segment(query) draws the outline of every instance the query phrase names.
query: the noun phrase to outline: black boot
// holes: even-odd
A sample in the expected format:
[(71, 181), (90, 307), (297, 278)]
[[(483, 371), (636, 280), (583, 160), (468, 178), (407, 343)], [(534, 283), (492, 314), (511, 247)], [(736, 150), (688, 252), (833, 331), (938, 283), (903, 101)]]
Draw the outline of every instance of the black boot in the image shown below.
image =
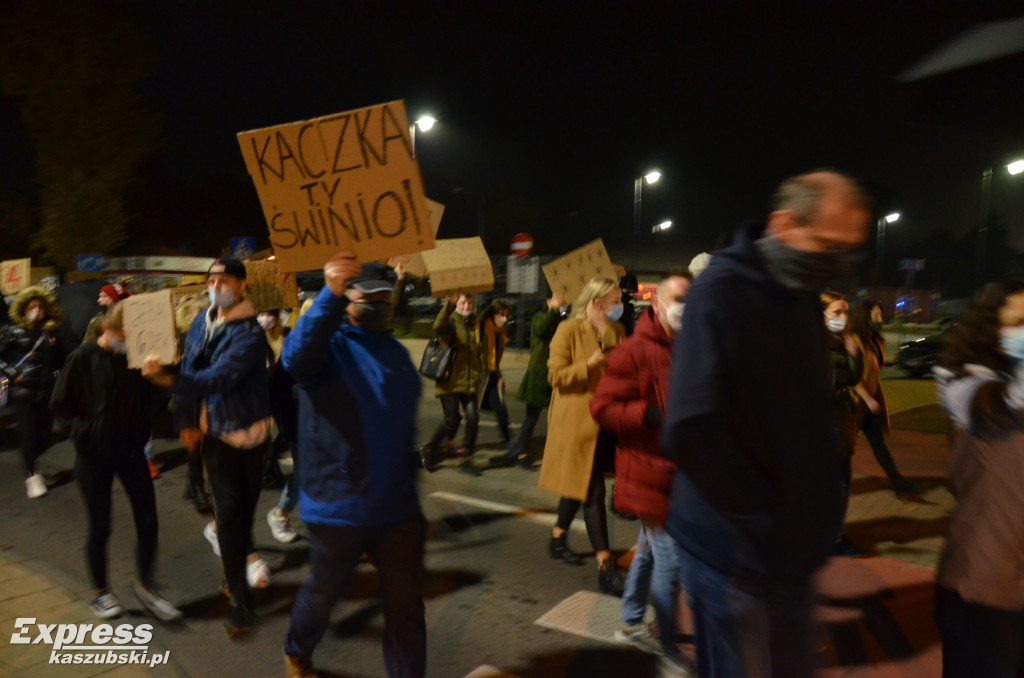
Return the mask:
[(622, 571), (612, 559), (607, 559), (599, 568), (598, 578), (599, 590), (604, 593), (618, 597), (622, 597), (625, 585), (625, 577)]
[(567, 534), (563, 534), (558, 537), (551, 537), (548, 548), (549, 556), (553, 559), (560, 559), (568, 564), (575, 565), (582, 565), (582, 559), (577, 555), (571, 551), (567, 545)]

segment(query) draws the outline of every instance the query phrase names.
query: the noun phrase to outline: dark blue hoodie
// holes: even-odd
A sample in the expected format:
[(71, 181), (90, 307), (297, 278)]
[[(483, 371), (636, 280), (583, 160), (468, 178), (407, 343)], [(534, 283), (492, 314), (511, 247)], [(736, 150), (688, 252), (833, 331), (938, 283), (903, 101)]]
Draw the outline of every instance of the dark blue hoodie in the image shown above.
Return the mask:
[(717, 252), (688, 293), (682, 329), (675, 340), (668, 407), (661, 441), (666, 454), (675, 458), (679, 469), (674, 479), (667, 528), (684, 550), (722, 573), (764, 581), (804, 582), (829, 556), (842, 520), (838, 452), (822, 310), (817, 295), (794, 293), (770, 278), (753, 244), (764, 228), (748, 224), (730, 248)]

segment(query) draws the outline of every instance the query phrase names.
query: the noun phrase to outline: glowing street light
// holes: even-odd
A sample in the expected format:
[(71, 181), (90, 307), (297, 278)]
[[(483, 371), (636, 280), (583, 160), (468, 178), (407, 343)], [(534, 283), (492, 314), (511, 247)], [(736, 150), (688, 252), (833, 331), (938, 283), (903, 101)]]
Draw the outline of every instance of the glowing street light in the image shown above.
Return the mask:
[(895, 212), (885, 216), (884, 219), (886, 223), (893, 223), (899, 220), (901, 216), (900, 212)]
[(423, 115), (417, 119), (414, 123), (409, 126), (410, 136), (412, 145), (413, 155), (415, 158), (416, 140), (416, 133), (417, 127), (422, 132), (428, 132), (438, 122), (437, 119), (429, 115)]
[(638, 259), (637, 244), (637, 237), (640, 229), (641, 215), (642, 188), (645, 180), (649, 184), (655, 184), (662, 176), (661, 171), (651, 170), (634, 180), (634, 199), (632, 243), (633, 249), (633, 266), (636, 267)]
[(877, 226), (877, 273), (880, 285), (882, 274), (882, 269), (884, 262), (884, 253), (886, 225), (897, 222), (901, 217), (901, 212), (893, 212), (878, 219)]
[(1007, 165), (1007, 171), (1012, 175), (1016, 175), (1024, 172), (1024, 160), (1017, 160)]
[(673, 223), (671, 220), (666, 220), (652, 227), (652, 233), (656, 233), (667, 230), (671, 228)]

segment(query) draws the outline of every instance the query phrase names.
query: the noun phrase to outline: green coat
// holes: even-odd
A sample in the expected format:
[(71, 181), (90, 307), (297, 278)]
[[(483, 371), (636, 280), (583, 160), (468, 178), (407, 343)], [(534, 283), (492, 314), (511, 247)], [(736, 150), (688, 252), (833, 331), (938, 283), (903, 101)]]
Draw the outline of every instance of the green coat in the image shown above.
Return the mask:
[(550, 344), (561, 319), (558, 309), (549, 309), (536, 313), (531, 322), (530, 355), (529, 363), (519, 387), (516, 397), (523, 402), (536, 407), (547, 407), (550, 401), (552, 389), (548, 381), (548, 370), (547, 365), (550, 349)]
[(480, 376), (482, 371), (480, 351), (475, 327), (466, 324), (468, 319), (454, 312), (455, 306), (446, 300), (433, 325), (433, 331), (441, 336), (442, 340), (456, 348), (456, 357), (450, 378), (446, 381), (436, 381), (435, 397), (460, 393), (477, 393), (479, 386)]

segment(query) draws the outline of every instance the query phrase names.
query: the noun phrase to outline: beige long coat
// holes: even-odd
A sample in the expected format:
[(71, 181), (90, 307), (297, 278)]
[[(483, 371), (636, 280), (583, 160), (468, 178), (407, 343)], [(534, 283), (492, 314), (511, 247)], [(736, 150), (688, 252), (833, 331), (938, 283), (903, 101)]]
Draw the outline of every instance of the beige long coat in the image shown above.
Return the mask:
[(594, 462), (594, 455), (599, 428), (590, 414), (590, 403), (604, 368), (588, 369), (587, 360), (596, 350), (608, 351), (619, 343), (625, 336), (623, 326), (611, 321), (601, 337), (587, 318), (574, 318), (561, 322), (551, 342), (548, 363), (548, 379), (553, 389), (548, 415), (548, 428), (539, 481), (540, 488), (566, 498), (585, 501)]

